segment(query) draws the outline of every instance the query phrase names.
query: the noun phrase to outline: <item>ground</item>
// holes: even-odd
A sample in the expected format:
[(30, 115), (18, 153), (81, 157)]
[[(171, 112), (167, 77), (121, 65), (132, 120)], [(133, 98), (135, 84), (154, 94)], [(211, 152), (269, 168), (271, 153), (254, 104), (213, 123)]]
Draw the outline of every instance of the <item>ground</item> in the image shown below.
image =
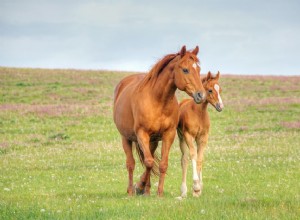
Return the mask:
[[(208, 219), (295, 219), (300, 217), (300, 197), (299, 193), (300, 161), (300, 77), (290, 77), (221, 75), (222, 97), (225, 107), (221, 114), (210, 107), (211, 127), (208, 147), (205, 153), (204, 172), (204, 191), (200, 198), (192, 198), (192, 176), (190, 168), (188, 175), (188, 198), (181, 200), (175, 198), (180, 195), (181, 176), (180, 153), (177, 139), (171, 149), (168, 173), (166, 177), (164, 198), (157, 198), (155, 183), (159, 180), (154, 177), (151, 197), (136, 196), (128, 199), (126, 192), (127, 184), (127, 175), (125, 160), (120, 138), (112, 119), (113, 88), (122, 77), (133, 73), (125, 72), (0, 68), (0, 203), (0, 219), (79, 219), (198, 219), (202, 217)], [(134, 178), (136, 182), (143, 170), (136, 156), (136, 167)], [(187, 94), (176, 92), (179, 99), (187, 98)]]

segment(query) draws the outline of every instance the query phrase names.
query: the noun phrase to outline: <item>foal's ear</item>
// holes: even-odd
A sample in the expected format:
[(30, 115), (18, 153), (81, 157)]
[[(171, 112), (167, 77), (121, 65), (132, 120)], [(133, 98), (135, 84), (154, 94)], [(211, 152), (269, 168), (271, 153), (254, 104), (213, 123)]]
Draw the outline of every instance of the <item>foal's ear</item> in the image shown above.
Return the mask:
[(199, 51), (199, 46), (197, 44), (196, 48), (191, 52), (195, 55), (197, 55)]
[(207, 80), (211, 79), (212, 77), (212, 75), (210, 71), (209, 71), (206, 78), (207, 78)]
[(218, 70), (218, 72), (215, 78), (217, 79), (215, 80), (218, 80), (220, 76), (220, 72)]
[(184, 45), (181, 49), (180, 54), (182, 58), (186, 53), (186, 46)]

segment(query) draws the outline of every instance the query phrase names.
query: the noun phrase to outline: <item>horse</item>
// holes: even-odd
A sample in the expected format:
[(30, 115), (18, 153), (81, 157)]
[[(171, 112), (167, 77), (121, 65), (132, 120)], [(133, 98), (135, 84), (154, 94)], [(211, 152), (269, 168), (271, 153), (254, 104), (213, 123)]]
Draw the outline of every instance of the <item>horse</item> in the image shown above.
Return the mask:
[[(191, 99), (186, 99), (181, 102), (179, 108), (179, 121), (177, 129), (177, 133), (179, 138), (180, 147), (182, 155), (181, 159), (182, 173), (181, 198), (187, 197), (187, 191), (186, 178), (187, 172), (188, 160), (189, 154), (192, 161), (193, 179), (193, 197), (199, 197), (203, 189), (202, 170), (204, 151), (206, 147), (208, 140), (209, 135), (210, 123), (209, 114), (207, 108), (209, 103), (220, 113), (224, 107), (220, 94), (221, 92), (221, 88), (218, 82), (220, 76), (220, 72), (213, 76), (209, 71), (207, 76), (202, 79), (202, 83), (206, 91), (207, 95), (206, 100), (200, 104), (195, 105)], [(193, 142), (196, 141), (197, 147), (197, 151), (195, 150)]]
[[(201, 81), (199, 60), (197, 56), (199, 49), (198, 45), (193, 51), (187, 51), (184, 45), (178, 53), (170, 54), (165, 56), (155, 64), (147, 74), (138, 74), (130, 75), (121, 80), (117, 85), (114, 92), (114, 99), (113, 116), (114, 122), (121, 136), (123, 149), (126, 155), (126, 165), (128, 173), (128, 183), (127, 192), (129, 196), (136, 194), (150, 195), (150, 173), (159, 174), (159, 182), (157, 192), (158, 196), (163, 196), (163, 189), (165, 176), (168, 166), (168, 157), (170, 148), (175, 138), (179, 115), (179, 108), (175, 93), (177, 89), (184, 91), (194, 99), (195, 103), (201, 103), (205, 98), (205, 91)], [(133, 154), (133, 146), (135, 146), (142, 164), (146, 168), (139, 181), (133, 187), (133, 173), (135, 166), (135, 160)], [(159, 141), (162, 141), (161, 157), (158, 161), (155, 152)]]

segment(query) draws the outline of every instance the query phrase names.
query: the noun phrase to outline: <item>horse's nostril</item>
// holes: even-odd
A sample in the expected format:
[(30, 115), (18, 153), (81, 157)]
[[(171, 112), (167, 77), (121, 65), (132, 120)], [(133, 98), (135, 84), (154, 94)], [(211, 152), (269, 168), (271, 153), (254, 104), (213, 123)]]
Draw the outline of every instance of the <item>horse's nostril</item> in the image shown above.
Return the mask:
[(203, 93), (199, 92), (197, 93), (198, 97), (202, 99), (204, 97)]
[(192, 94), (192, 95), (194, 99), (197, 104), (201, 103), (204, 99), (205, 94), (202, 92), (196, 92)]

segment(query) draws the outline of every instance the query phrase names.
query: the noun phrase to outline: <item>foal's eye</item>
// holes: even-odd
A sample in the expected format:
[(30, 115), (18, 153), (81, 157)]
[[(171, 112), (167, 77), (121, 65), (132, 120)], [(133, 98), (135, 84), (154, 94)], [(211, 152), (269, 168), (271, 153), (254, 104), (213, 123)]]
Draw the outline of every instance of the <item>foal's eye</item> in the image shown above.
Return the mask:
[(208, 93), (212, 94), (210, 93), (214, 92), (210, 89), (209, 88)]
[(190, 71), (186, 68), (184, 68), (182, 69), (185, 74), (188, 74), (189, 72)]

